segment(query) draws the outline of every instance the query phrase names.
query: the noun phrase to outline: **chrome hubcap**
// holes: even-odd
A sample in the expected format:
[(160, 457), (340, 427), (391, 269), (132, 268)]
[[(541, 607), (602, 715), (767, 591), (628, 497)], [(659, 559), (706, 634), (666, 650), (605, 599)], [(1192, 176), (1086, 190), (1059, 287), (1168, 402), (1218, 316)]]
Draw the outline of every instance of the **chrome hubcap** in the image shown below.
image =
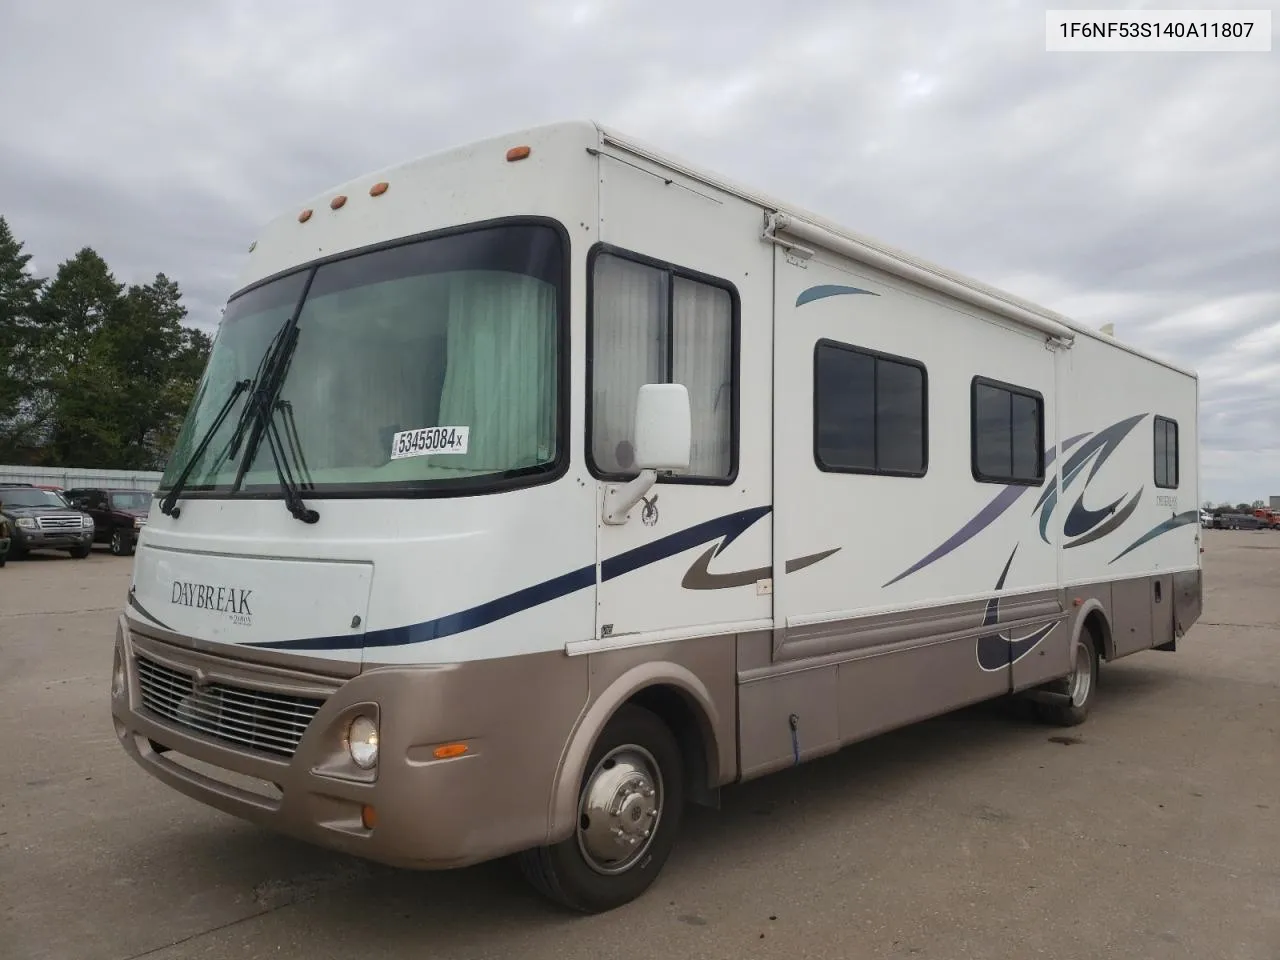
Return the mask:
[(598, 873), (612, 875), (624, 872), (641, 859), (652, 842), (661, 818), (664, 795), (661, 771), (649, 751), (635, 745), (625, 745), (610, 751), (593, 769), (579, 802), (577, 837), (579, 848), (589, 866)]
[(1076, 648), (1074, 668), (1070, 681), (1070, 693), (1072, 704), (1077, 707), (1082, 706), (1090, 694), (1092, 683), (1092, 668), (1091, 659), (1087, 647), (1080, 643)]

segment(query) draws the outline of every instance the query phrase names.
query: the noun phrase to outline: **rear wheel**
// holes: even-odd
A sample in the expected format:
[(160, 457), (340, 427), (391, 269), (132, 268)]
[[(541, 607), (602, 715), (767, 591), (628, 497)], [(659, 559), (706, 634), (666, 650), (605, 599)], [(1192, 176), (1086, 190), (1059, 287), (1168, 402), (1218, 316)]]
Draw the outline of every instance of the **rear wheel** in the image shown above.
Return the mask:
[(117, 529), (112, 531), (110, 541), (110, 551), (113, 555), (120, 556), (130, 555), (132, 551), (130, 540), (125, 534), (123, 530)]
[(557, 845), (526, 851), (518, 859), (527, 880), (545, 896), (569, 908), (590, 914), (611, 910), (640, 896), (653, 882), (670, 854), (682, 819), (684, 796), (681, 756), (678, 745), (668, 727), (652, 712), (627, 704), (608, 722), (590, 755), (578, 796), (578, 821), (573, 835)]
[(1084, 628), (1079, 636), (1073, 655), (1072, 672), (1049, 688), (1052, 692), (1067, 695), (1071, 699), (1065, 703), (1037, 702), (1036, 707), (1042, 720), (1057, 726), (1074, 726), (1084, 722), (1095, 698), (1099, 669), (1098, 643), (1092, 629)]

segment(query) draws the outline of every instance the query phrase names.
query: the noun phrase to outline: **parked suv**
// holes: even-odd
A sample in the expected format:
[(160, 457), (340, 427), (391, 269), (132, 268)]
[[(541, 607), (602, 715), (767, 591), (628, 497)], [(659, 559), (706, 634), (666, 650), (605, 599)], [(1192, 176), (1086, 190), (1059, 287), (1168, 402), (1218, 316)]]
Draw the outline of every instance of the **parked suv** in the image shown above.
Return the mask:
[(76, 507), (88, 513), (94, 520), (96, 543), (109, 543), (111, 552), (117, 556), (130, 555), (135, 551), (140, 532), (146, 521), (152, 497), (148, 491), (132, 489), (86, 488), (75, 488), (66, 491), (65, 496)]
[(60, 493), (26, 485), (0, 485), (0, 512), (9, 527), (11, 540), (10, 553), (16, 559), (23, 558), (30, 550), (67, 550), (76, 560), (89, 556), (94, 536), (94, 522), (89, 515), (70, 506)]

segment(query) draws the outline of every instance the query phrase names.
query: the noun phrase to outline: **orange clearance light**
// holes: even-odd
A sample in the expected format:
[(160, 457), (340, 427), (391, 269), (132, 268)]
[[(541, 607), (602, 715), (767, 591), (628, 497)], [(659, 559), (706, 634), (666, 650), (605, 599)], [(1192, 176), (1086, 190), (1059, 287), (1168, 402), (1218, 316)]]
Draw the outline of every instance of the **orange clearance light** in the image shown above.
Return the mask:
[(362, 824), (366, 829), (373, 830), (377, 824), (377, 816), (376, 809), (370, 805), (363, 805), (361, 814)]
[(376, 197), (385, 193), (389, 187), (389, 183), (385, 182), (377, 182), (369, 189), (370, 196)]
[(1078, 607), (1082, 605), (1083, 599), (1079, 597), (1075, 597), (1073, 601), (1073, 605)]
[(436, 759), (450, 759), (462, 756), (467, 753), (469, 748), (465, 744), (459, 743), (455, 743), (440, 746), (434, 749), (433, 754)]
[(298, 220), (300, 223), (304, 223), (310, 219), (313, 211), (310, 209), (304, 209), (298, 216)]
[(522, 160), (528, 157), (532, 149), (528, 146), (518, 146), (509, 149), (506, 154), (506, 158), (508, 162), (512, 162)]
[(340, 208), (346, 203), (347, 197), (343, 195), (338, 195), (333, 198), (330, 203), (330, 208), (336, 210)]

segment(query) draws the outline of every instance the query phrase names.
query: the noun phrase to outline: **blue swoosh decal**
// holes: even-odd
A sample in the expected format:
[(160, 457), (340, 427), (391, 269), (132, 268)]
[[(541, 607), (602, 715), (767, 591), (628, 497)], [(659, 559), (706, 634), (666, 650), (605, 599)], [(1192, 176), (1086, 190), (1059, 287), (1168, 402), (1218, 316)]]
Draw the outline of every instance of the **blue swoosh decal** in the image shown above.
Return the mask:
[[(542, 604), (594, 586), (596, 582), (596, 568), (593, 564), (470, 608), (422, 623), (367, 632), (363, 637), (339, 636), (304, 638), (244, 644), (255, 648), (293, 650), (338, 650), (398, 646), (428, 641), (472, 630)], [(744, 510), (690, 527), (605, 560), (601, 565), (601, 580), (606, 581), (716, 539), (722, 538), (717, 554), (772, 509), (766, 506)]]
[[(1022, 638), (1012, 638), (1002, 633), (982, 634), (976, 640), (976, 654), (979, 665), (984, 671), (991, 672), (1010, 666), (1027, 654), (1057, 626), (1056, 622), (1039, 628)], [(983, 627), (991, 627), (997, 624), (999, 616), (999, 597), (993, 597), (988, 601), (983, 620)], [(1002, 590), (1018, 547), (1015, 545), (998, 579), (995, 590)]]
[(1018, 638), (1008, 637), (1002, 634), (994, 634), (979, 636), (977, 644), (977, 659), (982, 670), (989, 672), (998, 671), (1010, 666), (1028, 654), (1062, 622), (1056, 621), (1038, 628), (1028, 635)]
[(1081, 494), (1071, 508), (1064, 523), (1063, 531), (1065, 536), (1073, 537), (1085, 534), (1112, 515), (1117, 507), (1124, 498), (1120, 497), (1105, 507), (1095, 510), (1090, 510), (1084, 507), (1083, 502), (1084, 493)]
[(879, 294), (865, 289), (848, 286), (825, 284), (809, 288), (800, 293), (796, 301), (796, 307), (825, 298), (841, 295), (864, 295), (879, 296)]
[(1175, 516), (1161, 523), (1137, 539), (1128, 547), (1117, 555), (1109, 564), (1114, 563), (1132, 551), (1146, 543), (1162, 535), (1187, 524), (1198, 522), (1199, 510), (1191, 510)]

